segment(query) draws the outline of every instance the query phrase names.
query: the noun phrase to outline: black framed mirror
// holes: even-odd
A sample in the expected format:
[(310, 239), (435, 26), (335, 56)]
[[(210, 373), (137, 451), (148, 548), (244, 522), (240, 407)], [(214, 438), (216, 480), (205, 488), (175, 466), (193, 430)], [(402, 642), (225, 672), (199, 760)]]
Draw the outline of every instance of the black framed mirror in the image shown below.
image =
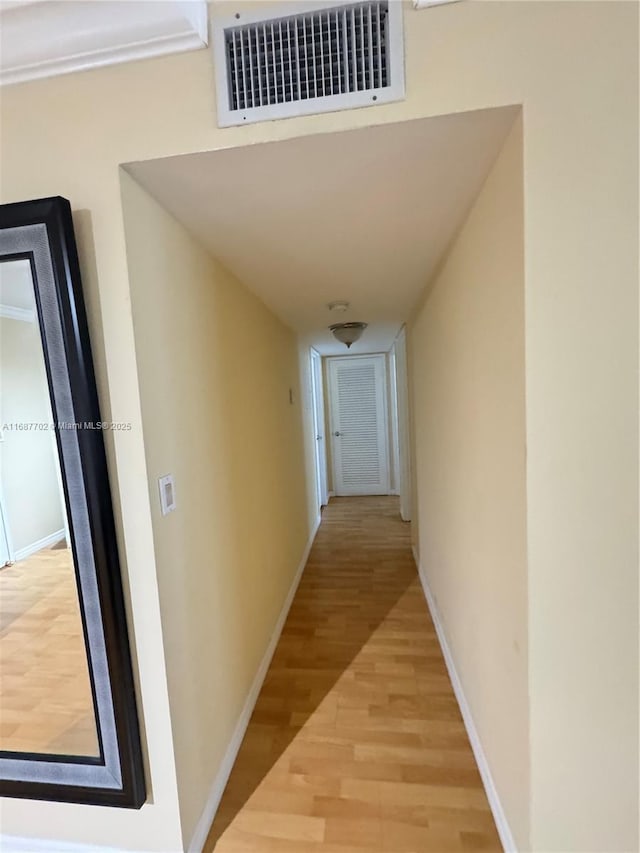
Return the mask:
[(66, 199), (57, 197), (0, 205), (0, 713), (0, 795), (139, 808), (146, 799), (135, 694), (104, 444), (103, 429), (128, 426), (101, 422), (70, 205)]

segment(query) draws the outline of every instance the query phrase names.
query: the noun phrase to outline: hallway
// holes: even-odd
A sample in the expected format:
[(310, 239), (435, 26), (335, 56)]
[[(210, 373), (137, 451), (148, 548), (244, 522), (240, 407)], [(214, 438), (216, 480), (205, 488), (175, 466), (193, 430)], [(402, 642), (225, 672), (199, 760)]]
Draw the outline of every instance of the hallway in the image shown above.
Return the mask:
[(502, 849), (426, 604), (411, 552), (409, 525), (400, 521), (396, 497), (333, 498), (323, 513), (323, 520), (204, 851), (260, 853), (378, 851), (416, 853)]

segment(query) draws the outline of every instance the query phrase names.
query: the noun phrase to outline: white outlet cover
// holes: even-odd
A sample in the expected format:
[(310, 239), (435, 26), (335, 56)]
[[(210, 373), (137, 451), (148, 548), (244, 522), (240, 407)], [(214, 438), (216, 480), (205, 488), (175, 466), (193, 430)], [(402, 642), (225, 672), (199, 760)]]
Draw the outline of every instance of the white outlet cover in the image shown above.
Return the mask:
[(173, 475), (169, 474), (158, 479), (159, 486), (161, 510), (163, 515), (166, 515), (176, 509), (175, 488)]

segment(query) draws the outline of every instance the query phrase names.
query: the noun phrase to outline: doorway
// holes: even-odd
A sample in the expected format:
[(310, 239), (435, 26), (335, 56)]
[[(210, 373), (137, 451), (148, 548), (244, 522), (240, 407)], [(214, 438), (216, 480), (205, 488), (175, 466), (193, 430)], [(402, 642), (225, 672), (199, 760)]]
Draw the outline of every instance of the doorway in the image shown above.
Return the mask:
[(361, 356), (333, 357), (327, 358), (329, 418), (331, 437), (331, 454), (333, 469), (333, 485), (336, 496), (365, 495), (385, 495), (390, 493), (390, 464), (388, 404), (386, 359), (384, 354)]
[(395, 403), (397, 438), (397, 487), (400, 498), (400, 513), (403, 521), (410, 521), (412, 516), (411, 497), (412, 493), (411, 474), (409, 416), (407, 348), (406, 330), (403, 325), (395, 340), (392, 349), (393, 384), (395, 388)]
[[(14, 562), (13, 550), (11, 545), (6, 517), (6, 512), (4, 507), (1, 483), (0, 484), (0, 569)], [(0, 430), (0, 442), (4, 438)]]
[(327, 461), (325, 431), (325, 415), (322, 368), (322, 359), (318, 351), (311, 347), (310, 352), (310, 366), (312, 401), (312, 409), (315, 449), (315, 465), (318, 511), (328, 503), (328, 492)]

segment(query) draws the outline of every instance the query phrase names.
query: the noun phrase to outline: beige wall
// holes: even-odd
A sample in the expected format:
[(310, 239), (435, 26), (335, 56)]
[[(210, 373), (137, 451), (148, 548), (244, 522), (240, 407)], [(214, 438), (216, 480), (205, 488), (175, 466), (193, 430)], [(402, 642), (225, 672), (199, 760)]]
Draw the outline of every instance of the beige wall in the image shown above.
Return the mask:
[(456, 666), (499, 795), (519, 850), (529, 849), (529, 751), (525, 435), (523, 175), (522, 162), (522, 122), (520, 117), (411, 326), (416, 463), (421, 570), (433, 594)]
[[(54, 434), (49, 430), (21, 430), (6, 428), (0, 447), (0, 482), (12, 546), (14, 554), (53, 534), (65, 530), (58, 476)], [(14, 319), (0, 318), (0, 424), (49, 424), (53, 422), (38, 322), (26, 322)]]
[(638, 8), (634, 2), (483, 2), (479, 0), (418, 11), (405, 4), (407, 99), (401, 103), (229, 129), (216, 128), (212, 59), (206, 50), (1, 89), (0, 177), (3, 202), (63, 193), (74, 209), (104, 419), (132, 421), (133, 430), (106, 436), (134, 648), (151, 795), (147, 806), (136, 812), (15, 800), (2, 802), (3, 832), (167, 851), (179, 845), (175, 777), (149, 495), (123, 227), (118, 166), (123, 162), (509, 104), (524, 105), (525, 276), (531, 765), (531, 840), (538, 851), (636, 849), (638, 760), (637, 513), (637, 102)]
[[(189, 843), (302, 556), (308, 537), (296, 336), (191, 238), (187, 232), (128, 176), (122, 177), (126, 238), (151, 506), (183, 837)], [(177, 511), (163, 517), (160, 511), (157, 479), (168, 472), (175, 476)]]

